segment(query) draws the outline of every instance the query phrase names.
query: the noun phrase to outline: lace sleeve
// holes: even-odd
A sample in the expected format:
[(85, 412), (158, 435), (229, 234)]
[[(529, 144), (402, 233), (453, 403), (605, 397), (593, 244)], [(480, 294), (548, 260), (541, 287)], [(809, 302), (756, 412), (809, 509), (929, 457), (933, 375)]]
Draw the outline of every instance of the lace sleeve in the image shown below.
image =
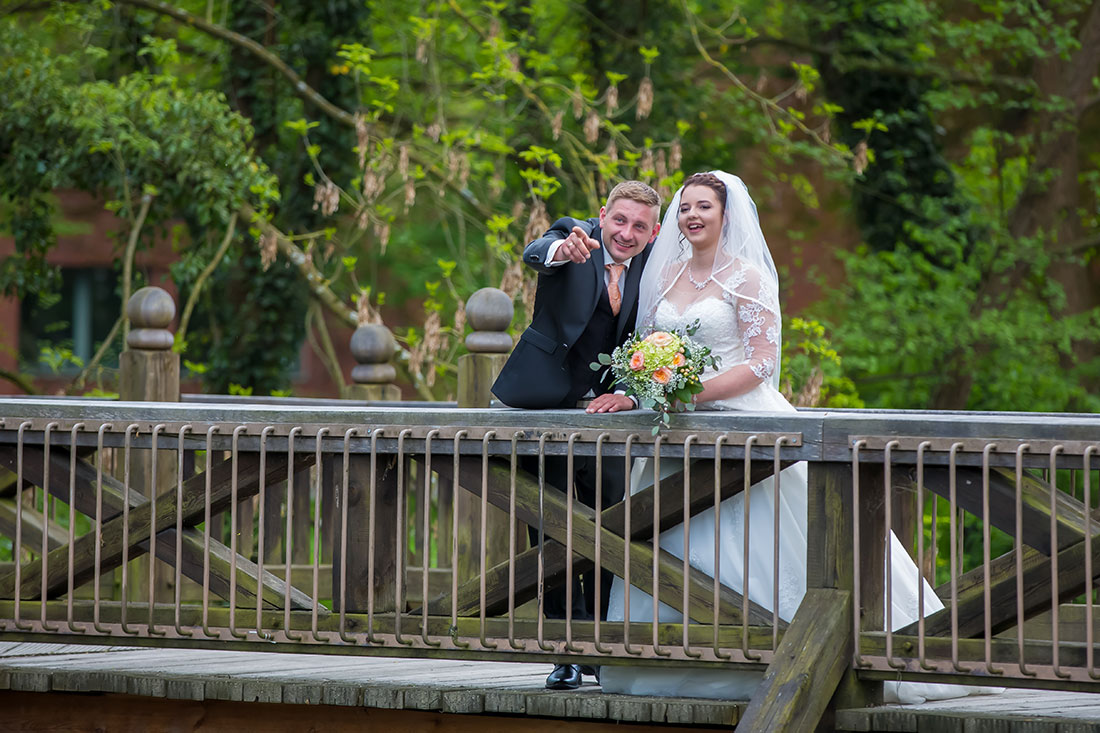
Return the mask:
[(736, 311), (738, 324), (740, 329), (745, 363), (760, 382), (768, 381), (776, 371), (779, 355), (779, 326), (777, 312), (765, 305), (775, 302), (775, 294), (769, 292), (766, 283), (755, 268), (748, 267), (736, 271), (724, 291), (725, 299), (732, 304)]

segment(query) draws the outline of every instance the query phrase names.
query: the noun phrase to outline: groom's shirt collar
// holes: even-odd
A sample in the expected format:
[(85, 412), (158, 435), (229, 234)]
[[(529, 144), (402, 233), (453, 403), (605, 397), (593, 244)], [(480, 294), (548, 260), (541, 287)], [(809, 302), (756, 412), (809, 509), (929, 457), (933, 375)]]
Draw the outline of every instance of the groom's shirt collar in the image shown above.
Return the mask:
[[(601, 259), (600, 267), (602, 268), (605, 274), (605, 286), (609, 281), (609, 274), (606, 266), (609, 264), (613, 264), (614, 262), (607, 253), (606, 249), (602, 244), (602, 236), (601, 239), (601, 246), (598, 251), (600, 255)], [(629, 258), (624, 262), (618, 264), (624, 265), (623, 276), (629, 271), (633, 258)]]

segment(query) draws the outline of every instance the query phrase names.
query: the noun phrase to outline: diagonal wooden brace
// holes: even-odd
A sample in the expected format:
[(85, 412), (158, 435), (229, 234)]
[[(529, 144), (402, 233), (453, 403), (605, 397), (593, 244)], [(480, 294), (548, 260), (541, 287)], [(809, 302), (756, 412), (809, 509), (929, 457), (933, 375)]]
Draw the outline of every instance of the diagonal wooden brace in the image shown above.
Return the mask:
[[(121, 564), (123, 527), (121, 508), (124, 494), (116, 482), (103, 476), (105, 515), (109, 484), (117, 507), (113, 517), (103, 523), (100, 572), (111, 570)], [(192, 563), (189, 576), (202, 583), (203, 537), (191, 526), (202, 521), (205, 513), (206, 473), (191, 477), (183, 485), (183, 524), (198, 542), (198, 568)], [(129, 559), (148, 552), (152, 504), (135, 492), (129, 492)], [(74, 564), (74, 583), (79, 586), (95, 576), (95, 534), (91, 533), (76, 539), (73, 546)], [(211, 468), (211, 513), (221, 512), (231, 504), (232, 458)], [(67, 592), (69, 546), (65, 545), (50, 552), (48, 558), (47, 596), (52, 597)], [(257, 455), (241, 453), (238, 457), (238, 501), (251, 497), (258, 492), (259, 460)], [(170, 489), (157, 497), (156, 532), (163, 538), (170, 531), (173, 535), (176, 522), (176, 489)], [(76, 508), (94, 515), (95, 488), (93, 468), (77, 460), (78, 474), (84, 473), (77, 485), (77, 495), (83, 497)], [(38, 598), (41, 586), (41, 561), (27, 562), (21, 570), (23, 599)], [(24, 448), (24, 475), (25, 479), (41, 481), (41, 472), (35, 473), (35, 466), (42, 467), (42, 451), (28, 446)], [(68, 458), (66, 453), (63, 472), (52, 466), (50, 491), (56, 496), (68, 499)], [(274, 454), (267, 457), (266, 473), (268, 484), (286, 478), (286, 455)], [(281, 605), (284, 586), (276, 577), (264, 578), (264, 599), (273, 605)], [(14, 596), (14, 572), (0, 578), (0, 597)], [(312, 608), (312, 600), (297, 591), (291, 603), (298, 608)], [(295, 471), (307, 467), (315, 459), (311, 453), (296, 456)], [(228, 562), (228, 548), (211, 540), (211, 566), (215, 563), (215, 543), (225, 551), (216, 553)], [(174, 542), (157, 541), (156, 546), (160, 557), (162, 545), (174, 557)], [(238, 556), (238, 574), (244, 576), (251, 563)], [(14, 447), (0, 450), (0, 460), (14, 459)], [(238, 582), (243, 602), (254, 595)], [(228, 596), (228, 576), (227, 572), (222, 584)], [(88, 470), (93, 478), (89, 481)]]
[[(41, 549), (42, 533), (44, 529), (47, 533), (48, 549), (53, 549), (67, 542), (68, 537), (66, 529), (55, 522), (50, 520), (34, 508), (27, 506), (22, 506), (19, 511), (21, 515), (23, 545), (37, 550)], [(14, 539), (16, 530), (16, 513), (15, 500), (10, 498), (0, 498), (0, 534)]]
[[(1016, 553), (1014, 549), (990, 562), (991, 633), (998, 634), (1017, 625), (1017, 594)], [(962, 575), (957, 582), (957, 610), (959, 638), (975, 638), (985, 636), (984, 573), (981, 566)], [(1024, 620), (1050, 609), (1052, 604), (1051, 559), (1031, 548), (1023, 547)], [(1070, 601), (1085, 591), (1085, 542), (1081, 541), (1058, 552), (1058, 594), (1060, 603)], [(947, 607), (925, 618), (925, 634), (929, 636), (944, 636), (952, 634), (949, 595)], [(1095, 580), (1100, 579), (1100, 531), (1093, 535), (1091, 545)], [(917, 636), (919, 623), (915, 622), (895, 633)]]
[[(193, 528), (185, 527), (181, 539), (181, 574), (200, 584), (203, 580), (205, 548), (203, 533)], [(209, 562), (211, 591), (225, 600), (229, 597), (232, 554), (229, 547), (211, 538)], [(75, 509), (93, 518), (96, 511), (96, 469), (79, 457), (75, 464)], [(70, 453), (66, 448), (53, 447), (50, 456), (50, 494), (67, 503), (70, 497)], [(258, 569), (256, 564), (237, 554), (237, 585), (238, 603), (243, 606), (255, 603)], [(124, 487), (116, 478), (105, 474), (102, 478), (102, 504), (104, 521), (122, 514)], [(42, 487), (44, 462), (43, 448), (36, 446), (24, 446), (24, 480)], [(269, 607), (283, 608), (286, 587), (282, 579), (265, 570), (262, 580), (264, 601)], [(176, 533), (174, 527), (158, 533), (156, 557), (173, 567), (175, 563)], [(0, 465), (14, 473), (16, 469), (16, 447), (0, 447)], [(312, 598), (293, 587), (291, 593), (291, 608), (312, 609)], [(127, 496), (131, 509), (148, 502), (147, 498), (132, 490)], [(143, 550), (148, 552), (148, 542), (138, 545)], [(170, 501), (175, 504), (175, 490)]]
[[(1051, 553), (1051, 489), (1049, 484), (1025, 473), (1022, 478), (1021, 492), (1023, 543), (1045, 555)], [(991, 468), (989, 472), (990, 492), (990, 524), (1014, 537), (1016, 530), (1016, 489), (1014, 472), (1003, 468)], [(1082, 502), (1065, 492), (1055, 490), (1058, 548), (1064, 549), (1084, 539), (1086, 510)], [(980, 518), (983, 514), (982, 497), (982, 472), (979, 468), (956, 467), (956, 500), (959, 507)], [(924, 470), (924, 488), (946, 499), (950, 496), (950, 477), (948, 467), (926, 466)], [(899, 476), (894, 485), (916, 490), (915, 476), (911, 475), (907, 478)]]
[[(658, 554), (658, 598), (676, 609), (683, 604), (682, 589), (686, 583), (689, 589), (688, 614), (692, 619), (713, 619), (713, 578), (692, 567), (686, 580), (683, 574), (683, 561), (661, 549)], [(510, 468), (503, 461), (491, 461), (483, 477), (480, 457), (462, 458), (458, 484), (480, 497), (483, 483), (488, 489), (488, 502), (508, 512), (510, 492)], [(543, 493), (543, 526), (546, 536), (560, 544), (564, 564), (564, 548), (568, 535), (567, 498), (555, 488), (548, 487)], [(574, 552), (595, 563), (595, 510), (574, 502), (572, 522)], [(539, 525), (539, 483), (524, 472), (516, 472), (516, 513), (519, 520), (533, 526)], [(652, 595), (653, 546), (647, 542), (633, 541), (630, 545), (631, 565), (647, 570), (632, 577), (632, 584)], [(614, 572), (624, 567), (626, 540), (605, 525), (601, 531), (602, 565)], [(741, 595), (720, 585), (719, 622), (724, 623), (740, 623)], [(758, 608), (750, 612), (750, 624), (771, 624), (771, 613)], [(443, 462), (433, 467), (443, 478), (451, 478), (451, 464)], [(682, 493), (676, 495), (662, 480), (662, 496), (667, 489), (678, 498), (682, 515)], [(650, 503), (650, 529), (652, 533), (652, 503)], [(637, 513), (632, 500), (632, 515)]]
[[(538, 547), (519, 552), (515, 559), (515, 604), (520, 605), (536, 596), (538, 579)], [(713, 462), (698, 461), (692, 466), (689, 510), (692, 516), (714, 506), (713, 486), (714, 482)], [(683, 522), (683, 472), (661, 479), (660, 523), (663, 528)], [(493, 615), (506, 613), (508, 605), (509, 565), (506, 561), (486, 570), (486, 614)], [(654, 487), (650, 486), (631, 496), (631, 540), (646, 540), (652, 538)], [(565, 581), (565, 546), (549, 537), (543, 547), (543, 571), (546, 584)], [(476, 578), (459, 586), (457, 610), (460, 616), (474, 615), (480, 612), (480, 579)], [(725, 466), (721, 475), (720, 502), (743, 491), (744, 478), (743, 464), (737, 463), (733, 470)], [(622, 537), (626, 526), (626, 502), (620, 502), (602, 511), (602, 526)], [(772, 461), (758, 461), (751, 466), (751, 485), (772, 476)], [(451, 597), (447, 594), (430, 602), (429, 608), (432, 614), (447, 614), (451, 612)], [(574, 572), (583, 572), (593, 567), (594, 562), (574, 552)], [(770, 623), (771, 614), (753, 602), (754, 622)], [(729, 590), (737, 599), (736, 608), (741, 608), (740, 593)], [(613, 571), (622, 576), (621, 567)]]

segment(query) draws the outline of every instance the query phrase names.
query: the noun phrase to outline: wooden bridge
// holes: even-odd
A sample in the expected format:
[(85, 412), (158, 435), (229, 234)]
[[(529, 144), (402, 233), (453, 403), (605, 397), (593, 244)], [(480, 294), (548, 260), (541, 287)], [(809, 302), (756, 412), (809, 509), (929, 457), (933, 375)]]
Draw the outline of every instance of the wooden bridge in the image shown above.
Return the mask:
[[(12, 562), (0, 569), (0, 678), (6, 709), (61, 714), (39, 696), (100, 691), (116, 707), (139, 698), (169, 700), (260, 706), (313, 704), (314, 722), (349, 707), (378, 712), (391, 728), (404, 715), (435, 715), (431, 724), (459, 726), (476, 714), (479, 727), (556, 719), (803, 731), (819, 725), (851, 730), (999, 729), (1015, 716), (1060, 732), (1100, 717), (1093, 630), (1095, 452), (1100, 448), (1100, 419), (1094, 416), (810, 411), (793, 414), (701, 413), (682, 417), (655, 439), (646, 415), (419, 406), (245, 405), (14, 399), (0, 405), (1, 529), (10, 540)], [(809, 467), (808, 592), (796, 616), (786, 621), (654, 545), (655, 534), (799, 460)], [(750, 701), (695, 701), (544, 691), (540, 682), (552, 661), (761, 670), (764, 680)], [(594, 565), (606, 567), (681, 612), (677, 623), (542, 621), (537, 613), (544, 584)], [(683, 468), (617, 505), (591, 510), (517, 467), (524, 455), (625, 461), (654, 456)], [(922, 567), (936, 571), (944, 610), (888, 633), (886, 528), (893, 527)], [(1003, 685), (1005, 694), (910, 706), (879, 706), (883, 679)], [(460, 520), (459, 496), (473, 497), (476, 521)], [(527, 548), (523, 524), (542, 528), (544, 541)], [(505, 519), (492, 531), (491, 506)], [(460, 555), (474, 568), (464, 576)]]

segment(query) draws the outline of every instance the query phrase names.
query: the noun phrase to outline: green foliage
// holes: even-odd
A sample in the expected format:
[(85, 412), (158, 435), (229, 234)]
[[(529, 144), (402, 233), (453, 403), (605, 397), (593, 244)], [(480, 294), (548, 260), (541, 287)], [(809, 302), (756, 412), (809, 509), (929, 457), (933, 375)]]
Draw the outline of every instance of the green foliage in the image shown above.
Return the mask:
[[(639, 176), (670, 194), (686, 172), (717, 167), (747, 173), (763, 210), (774, 200), (791, 220), (807, 210), (856, 221), (865, 245), (844, 256), (845, 278), (824, 305), (788, 319), (785, 373), (793, 391), (829, 405), (875, 405), (1091, 409), (1100, 367), (1085, 347), (1096, 346), (1098, 317), (1064, 279), (1065, 270), (1095, 257), (1095, 246), (1057, 253), (1100, 220), (1095, 134), (1080, 143), (1077, 196), (1028, 218), (1016, 211), (1064, 179), (1063, 172), (1036, 164), (1054, 134), (1074, 134), (1079, 105), (1030, 77), (1039, 64), (1076, 59), (1083, 51), (1076, 35), (1088, 4), (1079, 0), (948, 5), (906, 0), (884, 2), (636, 4), (589, 0), (582, 15), (568, 3), (515, 4), (460, 0), (414, 8), (392, 0), (282, 3), (278, 8), (231, 0), (210, 20), (263, 46), (234, 45), (196, 21), (184, 23), (122, 0), (110, 14), (83, 4), (0, 20), (0, 146), (13, 152), (0, 161), (0, 210), (19, 254), (0, 264), (0, 288), (11, 294), (48, 291), (57, 278), (44, 261), (58, 230), (48, 193), (61, 186), (99, 193), (122, 220), (120, 242), (131, 232), (143, 192), (156, 192), (141, 240), (181, 219), (189, 235), (171, 272), (183, 295), (189, 293), (223, 237), (228, 218), (246, 203), (259, 212), (205, 286), (182, 352), (191, 364), (204, 364), (207, 389), (252, 388), (258, 394), (285, 388), (305, 332), (309, 298), (371, 318), (382, 308), (407, 350), (401, 361), (422, 396), (448, 396), (465, 326), (461, 304), (477, 287), (499, 285), (529, 309), (534, 278), (516, 263), (520, 248), (559, 214), (594, 214), (614, 181)], [(273, 255), (274, 240), (255, 241), (270, 222), (295, 262)]]
[(784, 326), (781, 376), (783, 392), (797, 405), (845, 408), (858, 408), (864, 406), (852, 381), (846, 376), (841, 357), (826, 334), (826, 328), (817, 321), (792, 316)]
[(73, 353), (72, 349), (65, 347), (48, 347), (42, 347), (38, 361), (50, 369), (52, 373), (56, 374), (65, 369), (67, 365), (71, 365), (76, 368), (84, 367), (84, 363), (82, 359)]
[[(1065, 145), (1095, 145), (1095, 139), (1077, 138), (1071, 107), (1054, 86), (1042, 90), (1028, 76), (1034, 65), (1052, 57), (1071, 61), (1080, 49), (1067, 22), (1087, 4), (1061, 1), (1043, 9), (1024, 3), (1007, 2), (977, 7), (957, 21), (937, 6), (903, 0), (868, 7), (841, 2), (829, 4), (819, 20), (824, 36), (843, 52), (822, 60), (826, 93), (843, 107), (840, 132), (847, 146), (869, 145), (853, 201), (866, 246), (842, 255), (846, 277), (828, 304), (834, 337), (861, 395), (872, 404), (890, 407), (936, 407), (1001, 410), (1096, 411), (1100, 364), (1094, 357), (1100, 331), (1100, 303), (1080, 291), (1081, 253), (1068, 253), (1058, 244), (1086, 232), (1098, 199), (1095, 178), (1085, 171), (1079, 188), (1061, 187), (1058, 198), (1047, 198), (1062, 171), (1051, 163)], [(1063, 139), (1053, 137), (1044, 116), (1056, 114)], [(931, 67), (934, 59), (949, 59), (947, 69)], [(977, 101), (989, 111), (979, 115), (972, 111)], [(899, 68), (928, 71), (922, 74), (899, 73)], [(943, 126), (955, 125), (953, 141)]]
[[(245, 119), (230, 112), (217, 92), (178, 89), (174, 78), (137, 72), (112, 82), (87, 80), (82, 64), (94, 53), (87, 47), (71, 55), (57, 55), (9, 23), (0, 24), (0, 45), (9, 50), (0, 61), (0, 146), (12, 152), (0, 161), (0, 191), (7, 200), (5, 228), (12, 230), (21, 257), (6, 259), (0, 272), (0, 285), (7, 294), (47, 293), (57, 286), (56, 274), (45, 263), (45, 254), (55, 241), (55, 215), (45, 196), (55, 188), (76, 188), (101, 193), (108, 201), (108, 208), (133, 222), (141, 194), (155, 194), (143, 234), (147, 242), (157, 226), (174, 216), (189, 216), (201, 227), (221, 227), (246, 200), (262, 211), (278, 197), (273, 178), (249, 150), (251, 131)], [(172, 57), (171, 44), (154, 40), (149, 53), (159, 59)]]

